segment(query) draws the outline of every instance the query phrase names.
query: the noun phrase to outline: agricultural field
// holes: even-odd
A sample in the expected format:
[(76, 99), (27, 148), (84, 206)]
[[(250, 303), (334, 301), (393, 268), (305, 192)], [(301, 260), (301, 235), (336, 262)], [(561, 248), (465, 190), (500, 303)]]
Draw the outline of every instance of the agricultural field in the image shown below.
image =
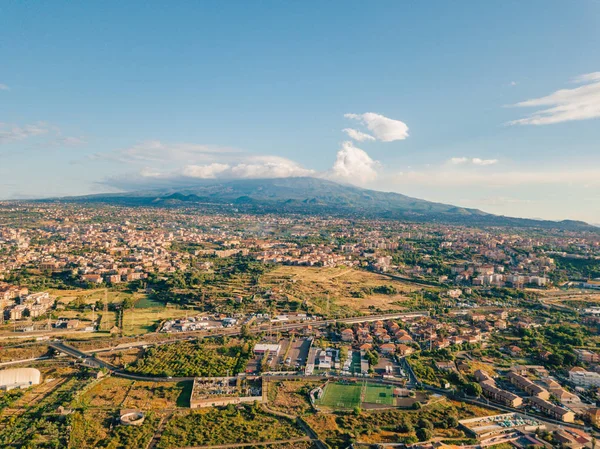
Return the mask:
[(124, 335), (141, 335), (145, 333), (156, 331), (161, 322), (168, 319), (179, 318), (185, 316), (185, 312), (176, 307), (170, 306), (168, 307), (147, 299), (140, 299), (141, 307), (134, 306), (133, 308), (124, 310), (123, 315), (123, 328), (122, 330)]
[(100, 301), (113, 305), (120, 305), (124, 303), (134, 305), (125, 309), (123, 313), (123, 334), (128, 335), (138, 335), (156, 330), (157, 324), (166, 319), (182, 317), (183, 311), (171, 305), (167, 307), (162, 303), (149, 298), (145, 293), (122, 291), (115, 291), (103, 288), (99, 289), (49, 290), (49, 293), (57, 298), (57, 304), (58, 310), (54, 313), (58, 316), (71, 319), (78, 319), (91, 322), (93, 318), (100, 319), (100, 330), (107, 331), (115, 325), (119, 325), (118, 320), (118, 313), (112, 307), (106, 312), (98, 307), (94, 312), (90, 306), (95, 305)]
[(238, 443), (260, 443), (304, 437), (304, 433), (291, 421), (266, 414), (258, 404), (252, 404), (239, 407), (229, 406), (223, 409), (205, 409), (173, 417), (167, 424), (157, 446), (158, 449), (170, 449), (188, 446), (195, 446), (216, 445)]
[(239, 344), (233, 341), (226, 345), (220, 345), (202, 342), (178, 342), (149, 348), (140, 359), (128, 368), (131, 372), (157, 376), (180, 376), (184, 377), (195, 376), (232, 376), (244, 371), (250, 357), (252, 357), (251, 346), (247, 343)]
[(12, 347), (8, 346), (5, 346), (0, 349), (0, 362), (5, 362), (17, 360), (21, 360), (31, 358), (35, 358), (40, 357), (45, 355), (49, 352), (49, 348), (44, 345), (23, 345), (21, 346), (16, 346)]
[[(57, 408), (61, 405), (67, 407), (77, 403), (77, 394), (91, 384), (92, 380), (78, 375), (72, 372), (68, 375), (63, 371), (61, 379), (51, 384), (51, 390), (48, 384), (44, 383), (33, 387), (24, 392), (22, 396), (5, 407), (0, 416), (0, 447), (9, 449), (26, 448), (47, 449), (59, 447), (68, 447), (69, 431), (69, 420), (57, 413)], [(1, 398), (6, 393), (0, 393)]]
[(415, 290), (414, 286), (374, 273), (343, 267), (334, 268), (287, 266), (281, 266), (263, 275), (260, 280), (260, 287), (269, 288), (278, 293), (287, 295), (291, 301), (306, 302), (312, 307), (314, 312), (324, 314), (328, 309), (330, 314), (339, 316), (348, 315), (375, 310), (385, 311), (402, 309), (402, 303), (410, 298), (408, 294)]
[(68, 449), (111, 449), (115, 448), (140, 449), (145, 449), (153, 436), (159, 420), (155, 414), (148, 413), (142, 426), (124, 426), (118, 425), (118, 413), (111, 412), (104, 410), (78, 410), (68, 416), (71, 429), (69, 433)]
[(114, 291), (110, 289), (102, 288), (97, 289), (78, 289), (68, 290), (52, 289), (48, 290), (49, 294), (55, 297), (59, 304), (70, 305), (75, 307), (79, 307), (83, 305), (92, 305), (99, 301), (105, 301), (110, 304), (120, 304), (127, 299), (131, 300), (134, 303), (143, 298), (148, 296), (143, 293), (133, 293), (121, 291)]
[(156, 382), (136, 381), (112, 377), (108, 377), (97, 383), (84, 394), (84, 399), (89, 408), (117, 408), (151, 410), (162, 410), (188, 406), (191, 382), (174, 383), (170, 382)]

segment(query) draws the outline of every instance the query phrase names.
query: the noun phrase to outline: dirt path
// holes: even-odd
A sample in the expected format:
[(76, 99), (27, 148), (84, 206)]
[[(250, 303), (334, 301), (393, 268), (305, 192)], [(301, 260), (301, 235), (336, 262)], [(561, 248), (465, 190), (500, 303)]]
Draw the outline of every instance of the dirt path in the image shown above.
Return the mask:
[(307, 436), (299, 438), (284, 440), (271, 441), (248, 443), (240, 443), (220, 445), (208, 446), (187, 446), (178, 449), (226, 449), (243, 447), (256, 446), (287, 444), (291, 444), (299, 442), (311, 441), (311, 438)]

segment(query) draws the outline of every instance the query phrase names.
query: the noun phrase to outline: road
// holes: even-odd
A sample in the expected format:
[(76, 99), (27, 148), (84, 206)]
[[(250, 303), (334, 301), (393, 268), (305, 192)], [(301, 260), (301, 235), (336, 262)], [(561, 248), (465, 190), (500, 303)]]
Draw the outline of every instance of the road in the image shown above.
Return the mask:
[[(152, 343), (142, 342), (131, 343), (130, 345), (119, 345), (115, 347), (96, 349), (89, 351), (82, 351), (62, 341), (56, 340), (45, 343), (59, 352), (74, 357), (89, 366), (103, 368), (112, 372), (115, 376), (136, 380), (162, 382), (177, 382), (194, 380), (194, 377), (154, 377), (141, 375), (128, 372), (97, 358), (93, 354), (118, 350), (123, 350), (137, 347), (167, 344), (177, 341), (196, 339), (201, 331), (194, 333), (183, 333), (179, 336), (169, 341)], [(420, 312), (397, 313), (365, 316), (332, 320), (324, 320), (311, 322), (293, 323), (273, 327), (269, 330), (277, 332), (287, 331), (302, 328), (309, 324), (315, 327), (322, 327), (337, 323), (351, 324), (412, 317), (429, 316), (428, 312)], [(241, 328), (225, 328), (217, 333), (208, 334), (212, 336), (232, 336), (241, 334)], [(268, 327), (249, 328), (249, 333), (258, 333), (268, 331)]]

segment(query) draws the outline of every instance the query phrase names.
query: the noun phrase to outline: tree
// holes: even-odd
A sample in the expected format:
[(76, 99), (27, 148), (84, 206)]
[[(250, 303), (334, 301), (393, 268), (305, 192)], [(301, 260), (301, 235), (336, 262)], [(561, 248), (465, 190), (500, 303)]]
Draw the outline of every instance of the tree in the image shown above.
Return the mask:
[(447, 426), (450, 428), (455, 428), (458, 426), (459, 422), (456, 416), (448, 416), (446, 420)]
[(134, 304), (132, 298), (128, 297), (125, 297), (122, 303), (123, 310), (124, 309), (130, 309), (132, 308)]
[(427, 419), (423, 418), (420, 418), (417, 423), (417, 427), (432, 430), (434, 429), (434, 426), (432, 422)]
[(563, 356), (559, 354), (553, 353), (548, 358), (548, 363), (552, 365), (557, 367), (561, 367), (562, 366), (564, 362), (564, 358)]
[(412, 404), (412, 409), (415, 410), (420, 410), (422, 408), (422, 404), (418, 401), (417, 401)]
[(420, 428), (416, 430), (416, 435), (420, 442), (421, 441), (425, 441), (429, 440), (433, 437), (433, 433), (431, 430), (424, 428)]
[(473, 382), (468, 382), (470, 383), (465, 384), (464, 389), (465, 393), (470, 396), (472, 396), (479, 397), (482, 393), (483, 391), (481, 386), (477, 383)]
[(399, 423), (397, 427), (397, 431), (400, 433), (410, 433), (414, 431), (414, 428), (410, 420), (405, 417)]

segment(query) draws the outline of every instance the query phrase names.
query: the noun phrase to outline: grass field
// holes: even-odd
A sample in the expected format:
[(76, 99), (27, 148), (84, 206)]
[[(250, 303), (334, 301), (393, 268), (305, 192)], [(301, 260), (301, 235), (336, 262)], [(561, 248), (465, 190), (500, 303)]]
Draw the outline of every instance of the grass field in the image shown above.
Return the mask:
[(334, 409), (352, 409), (360, 405), (360, 400), (362, 385), (358, 384), (350, 384), (330, 383), (326, 385), (322, 398), (317, 401), (317, 405), (323, 406)]
[(388, 385), (380, 385), (368, 384), (366, 389), (364, 401), (366, 403), (378, 404), (387, 405), (395, 405), (395, 400), (393, 397), (393, 387)]
[(393, 387), (386, 385), (372, 384), (368, 383), (364, 386), (359, 383), (353, 384), (329, 383), (325, 388), (322, 398), (317, 401), (317, 405), (333, 409), (342, 410), (352, 409), (361, 405), (361, 403), (368, 404), (373, 404), (394, 406), (396, 402), (392, 395)]
[[(408, 294), (416, 288), (410, 285), (378, 274), (346, 267), (325, 268), (321, 267), (281, 266), (262, 276), (260, 281), (261, 287), (270, 288), (277, 292), (284, 293), (293, 300), (302, 302), (306, 300), (316, 312), (322, 313), (327, 309), (334, 315), (352, 314), (358, 311), (367, 312), (372, 307), (384, 310), (394, 310), (402, 308), (397, 305), (408, 300)], [(357, 297), (355, 292), (382, 286), (392, 286), (397, 289), (397, 294), (390, 295), (367, 293)], [(330, 300), (329, 305), (327, 299), (328, 296)]]

